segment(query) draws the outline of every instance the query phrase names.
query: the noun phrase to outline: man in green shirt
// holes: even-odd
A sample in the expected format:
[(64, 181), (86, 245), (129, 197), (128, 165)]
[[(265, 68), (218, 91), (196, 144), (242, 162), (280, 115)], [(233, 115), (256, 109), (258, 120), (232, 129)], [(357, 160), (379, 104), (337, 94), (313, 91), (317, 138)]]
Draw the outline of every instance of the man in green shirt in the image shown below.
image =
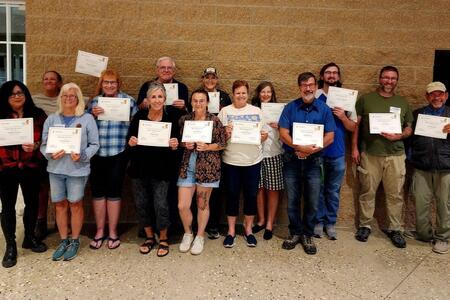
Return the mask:
[[(397, 68), (390, 66), (386, 66), (381, 69), (379, 77), (379, 86), (376, 92), (371, 93), (361, 96), (356, 105), (356, 110), (358, 117), (358, 126), (352, 137), (352, 158), (358, 166), (360, 185), (359, 208), (359, 227), (355, 236), (358, 241), (366, 242), (371, 232), (371, 225), (375, 208), (375, 197), (378, 186), (382, 181), (385, 192), (387, 216), (389, 222), (388, 235), (394, 245), (399, 248), (407, 247), (401, 232), (402, 228), (403, 188), (406, 170), (405, 165), (405, 153), (403, 140), (411, 135), (412, 131), (411, 126), (413, 120), (412, 111), (405, 98), (395, 94), (399, 76)], [(369, 113), (394, 113), (400, 120), (402, 133), (389, 133), (371, 134), (369, 126)]]

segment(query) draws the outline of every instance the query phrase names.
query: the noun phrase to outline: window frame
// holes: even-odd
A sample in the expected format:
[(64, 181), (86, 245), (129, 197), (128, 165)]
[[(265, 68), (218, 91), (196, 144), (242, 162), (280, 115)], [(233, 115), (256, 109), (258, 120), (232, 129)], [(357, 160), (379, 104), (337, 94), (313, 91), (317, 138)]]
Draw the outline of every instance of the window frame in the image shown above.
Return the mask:
[(23, 65), (22, 80), (24, 84), (26, 84), (27, 72), (27, 63), (26, 40), (24, 42), (12, 41), (11, 38), (11, 28), (12, 24), (11, 23), (12, 19), (11, 12), (11, 8), (15, 7), (19, 7), (26, 10), (25, 1), (0, 1), (0, 7), (5, 7), (6, 27), (6, 40), (0, 40), (0, 45), (6, 45), (6, 81), (11, 81), (13, 76), (12, 64), (13, 64), (11, 55), (12, 53), (12, 45), (22, 45)]

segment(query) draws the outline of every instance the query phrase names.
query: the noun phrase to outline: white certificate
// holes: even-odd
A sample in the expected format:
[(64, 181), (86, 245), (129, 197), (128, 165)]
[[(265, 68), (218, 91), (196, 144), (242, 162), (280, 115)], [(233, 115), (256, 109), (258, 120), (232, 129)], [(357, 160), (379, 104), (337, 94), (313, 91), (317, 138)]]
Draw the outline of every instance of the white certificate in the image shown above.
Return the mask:
[(212, 139), (213, 121), (185, 121), (183, 131), (182, 142), (196, 142), (211, 143)]
[(170, 138), (172, 124), (169, 122), (157, 122), (153, 121), (139, 120), (138, 137), (138, 145), (147, 146), (164, 147), (168, 147)]
[(442, 132), (444, 126), (450, 123), (450, 118), (430, 115), (418, 114), (415, 130), (414, 134), (417, 135), (435, 138), (442, 139), (447, 139), (447, 133)]
[(322, 124), (299, 123), (293, 122), (293, 132), (292, 136), (294, 145), (314, 145), (317, 147), (323, 148), (324, 125)]
[(67, 155), (73, 152), (79, 154), (81, 145), (81, 138), (82, 128), (72, 128), (54, 127), (50, 127), (48, 133), (47, 145), (46, 149), (46, 153), (54, 153), (59, 151), (63, 149)]
[(399, 114), (393, 113), (369, 113), (369, 122), (370, 134), (391, 133), (395, 134), (402, 133), (400, 118)]
[(75, 68), (75, 72), (91, 75), (96, 77), (100, 77), (102, 71), (104, 71), (107, 67), (108, 61), (108, 57), (82, 51), (78, 50), (78, 54)]
[(211, 113), (219, 113), (220, 109), (220, 92), (208, 92), (209, 97), (208, 110)]
[(260, 122), (240, 121), (232, 121), (233, 128), (232, 126), (231, 143), (259, 145), (261, 144), (261, 133)]
[(263, 116), (263, 121), (267, 123), (276, 122), (278, 122), (286, 103), (274, 103), (268, 102), (270, 103), (261, 103), (262, 114)]
[(17, 118), (15, 119), (0, 119), (0, 146), (6, 146), (28, 144), (34, 144), (33, 129), (33, 118)]
[(98, 97), (98, 106), (104, 109), (104, 113), (97, 116), (98, 120), (121, 121), (129, 121), (130, 113), (130, 98), (102, 97)]
[(355, 104), (357, 99), (358, 91), (349, 89), (341, 88), (330, 86), (329, 89), (326, 103), (330, 108), (339, 107), (346, 111), (353, 112), (355, 109)]
[(172, 105), (174, 101), (174, 100), (179, 99), (178, 88), (178, 84), (176, 83), (172, 83), (168, 84), (164, 83), (164, 85), (166, 92), (166, 100), (165, 105)]

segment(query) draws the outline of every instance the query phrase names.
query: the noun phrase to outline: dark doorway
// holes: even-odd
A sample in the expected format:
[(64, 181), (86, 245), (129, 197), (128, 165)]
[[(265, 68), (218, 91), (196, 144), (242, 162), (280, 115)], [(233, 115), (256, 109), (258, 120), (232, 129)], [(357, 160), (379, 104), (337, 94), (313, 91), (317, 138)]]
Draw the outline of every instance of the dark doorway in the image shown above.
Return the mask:
[[(450, 86), (450, 50), (436, 50), (435, 52), (435, 56), (433, 74), (433, 81), (440, 81), (444, 83), (449, 90)], [(447, 100), (446, 106), (450, 106), (450, 100)]]

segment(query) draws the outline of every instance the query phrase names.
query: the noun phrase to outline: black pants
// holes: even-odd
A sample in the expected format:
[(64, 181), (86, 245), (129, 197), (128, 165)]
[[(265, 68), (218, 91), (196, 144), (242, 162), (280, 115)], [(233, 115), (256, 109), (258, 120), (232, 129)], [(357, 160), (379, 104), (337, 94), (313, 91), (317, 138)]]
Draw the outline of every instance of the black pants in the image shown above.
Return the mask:
[(0, 171), (0, 197), (2, 205), (1, 220), (1, 227), (7, 243), (11, 243), (15, 242), (16, 222), (16, 212), (15, 207), (17, 199), (19, 184), (22, 190), (25, 206), (23, 217), (25, 236), (33, 236), (33, 234), (37, 218), (39, 199), (39, 168), (26, 168), (22, 169), (16, 168), (11, 168)]

